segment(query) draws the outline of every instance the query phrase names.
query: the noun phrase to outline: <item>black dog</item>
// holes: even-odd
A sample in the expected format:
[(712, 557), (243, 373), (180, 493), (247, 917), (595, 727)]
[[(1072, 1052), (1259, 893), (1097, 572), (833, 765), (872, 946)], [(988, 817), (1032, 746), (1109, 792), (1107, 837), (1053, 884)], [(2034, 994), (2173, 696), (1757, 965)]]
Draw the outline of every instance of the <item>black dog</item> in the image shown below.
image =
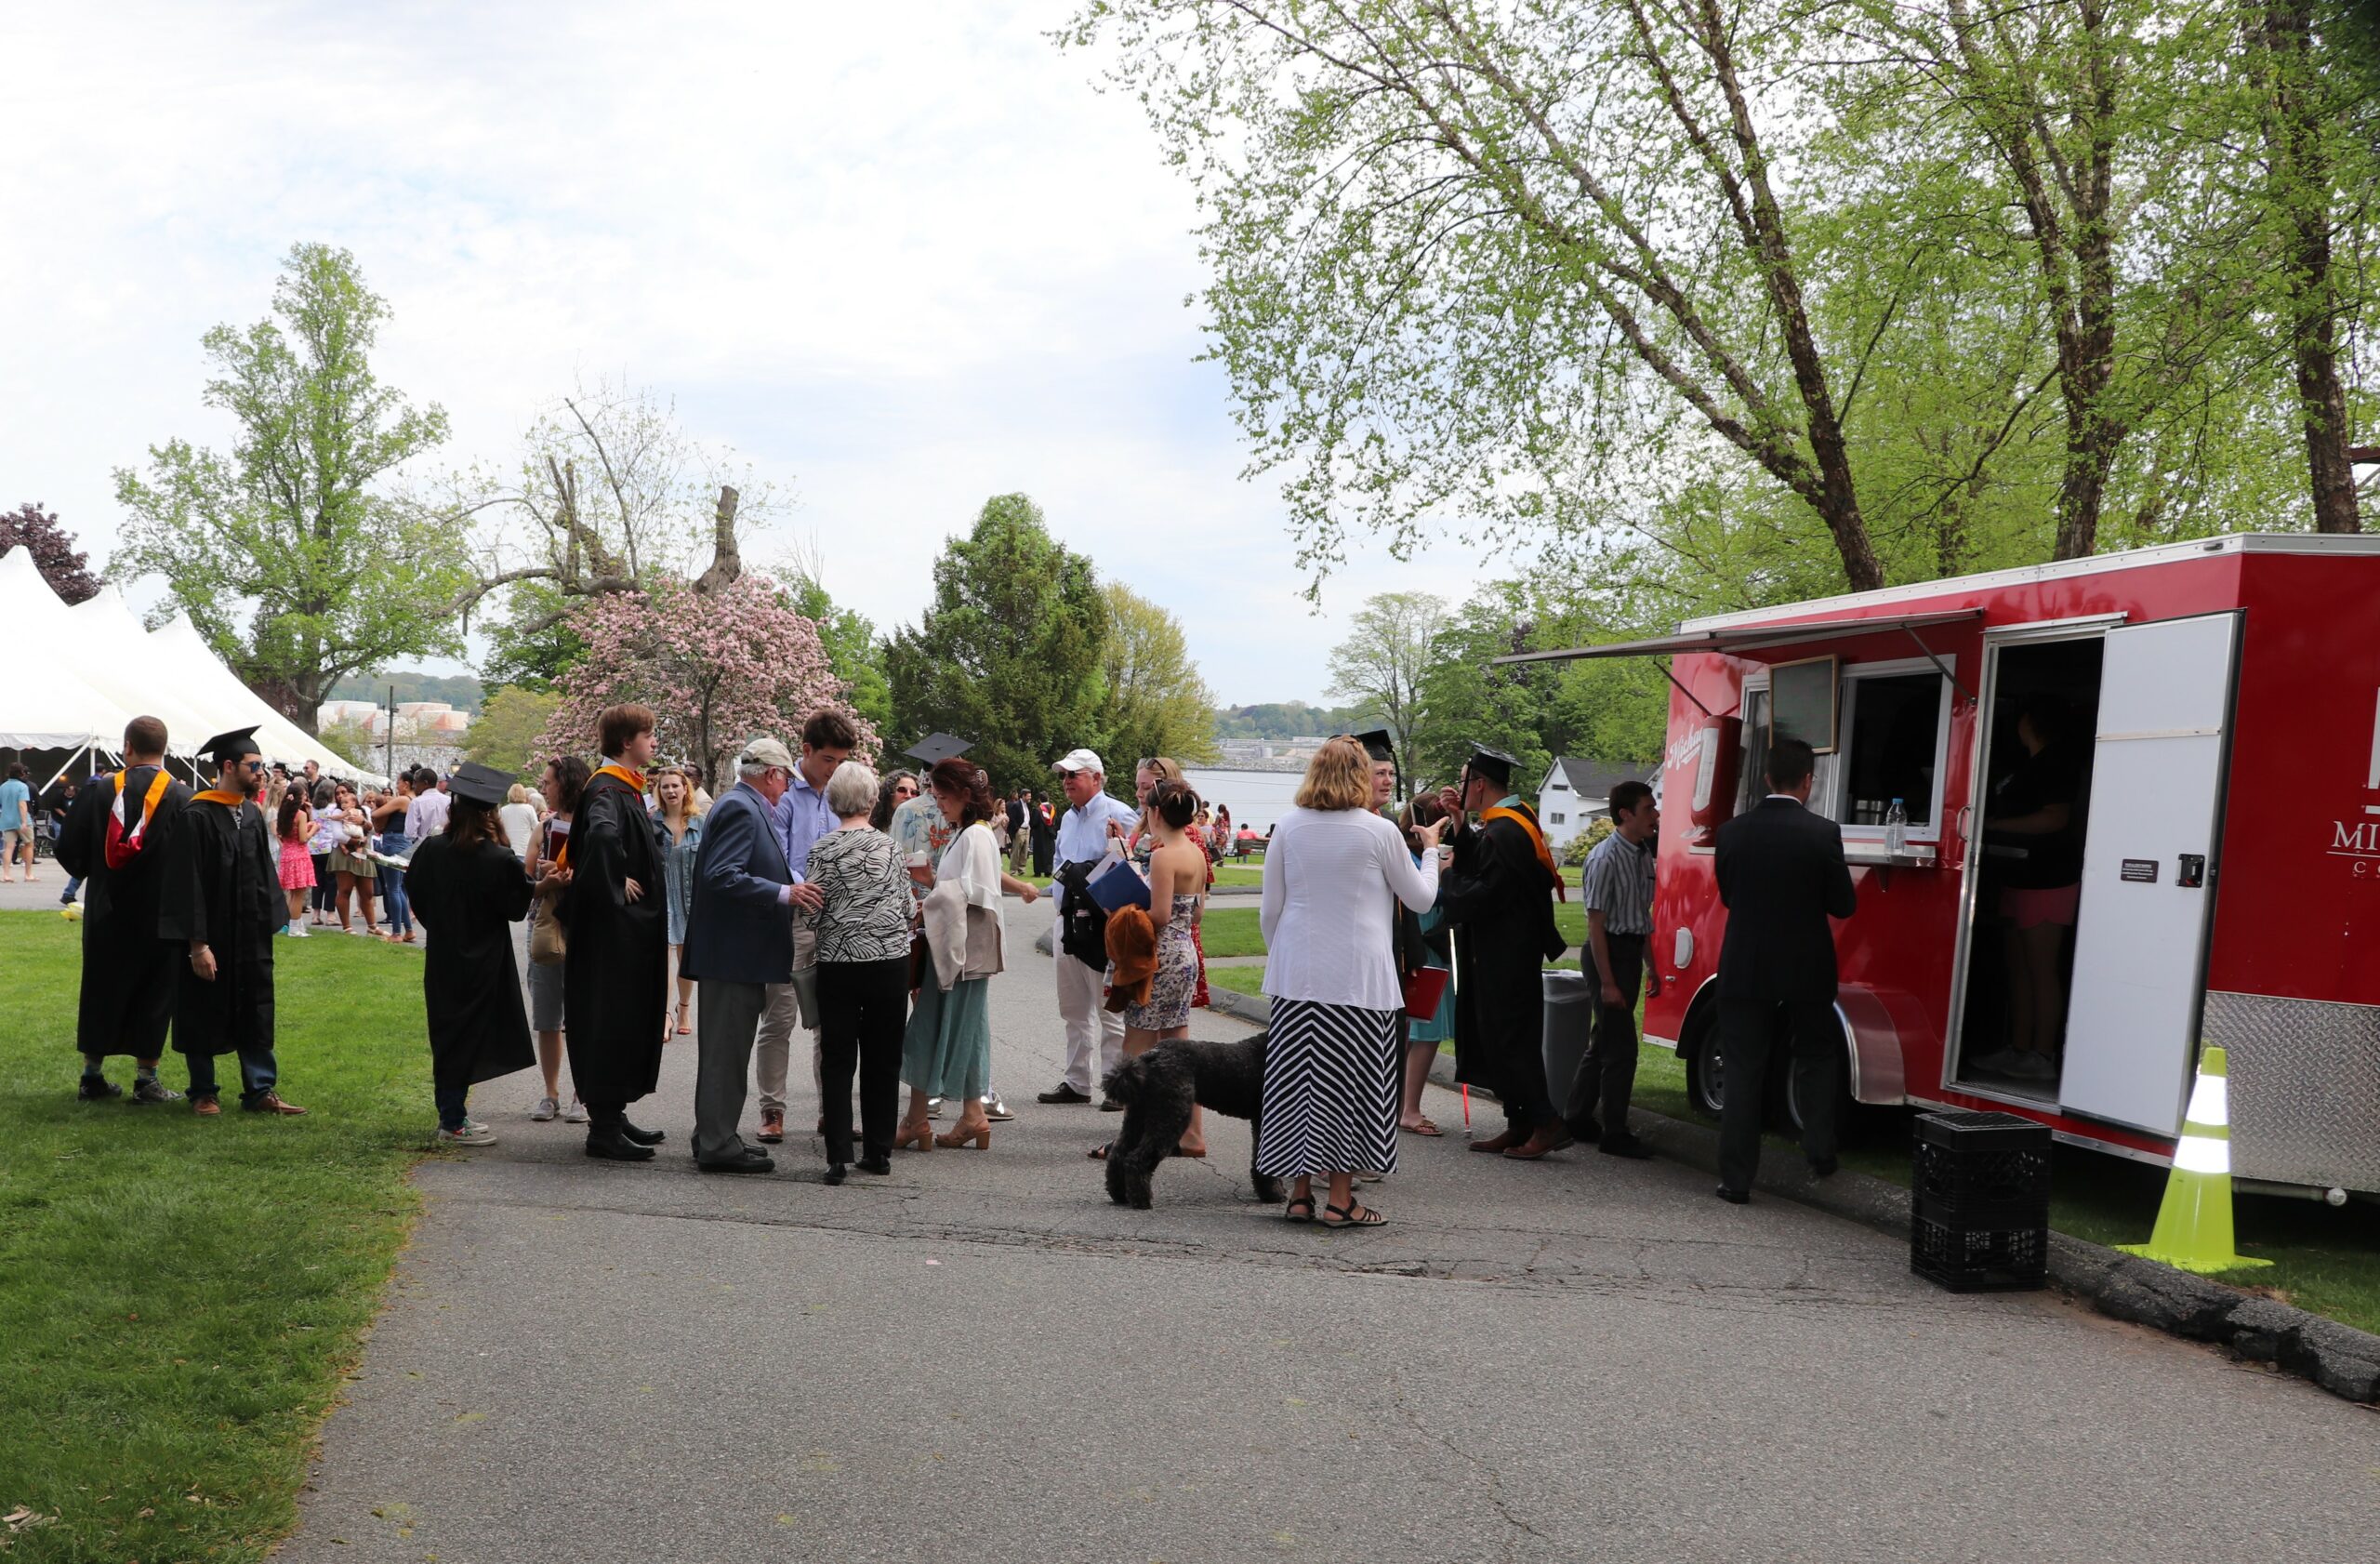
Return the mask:
[[(1106, 1184), (1112, 1201), (1144, 1210), (1152, 1205), (1152, 1175), (1160, 1160), (1177, 1152), (1180, 1138), (1189, 1126), (1194, 1105), (1212, 1112), (1249, 1120), (1253, 1144), (1259, 1136), (1266, 1036), (1261, 1032), (1239, 1042), (1217, 1043), (1182, 1040), (1164, 1041), (1117, 1067), (1104, 1080), (1105, 1093), (1126, 1105), (1121, 1130), (1107, 1155)], [(1282, 1200), (1284, 1190), (1279, 1179), (1256, 1172), (1251, 1159), (1250, 1178), (1257, 1198), (1271, 1204)]]

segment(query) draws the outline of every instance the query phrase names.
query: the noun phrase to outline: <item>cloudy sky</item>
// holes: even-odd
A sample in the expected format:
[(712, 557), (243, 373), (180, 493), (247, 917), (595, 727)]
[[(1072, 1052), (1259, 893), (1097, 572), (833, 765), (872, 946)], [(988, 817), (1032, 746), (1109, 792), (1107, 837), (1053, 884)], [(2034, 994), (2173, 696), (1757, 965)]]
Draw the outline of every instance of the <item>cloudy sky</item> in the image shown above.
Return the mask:
[(1192, 198), (1129, 101), (1092, 90), (1096, 62), (1047, 41), (1070, 7), (1038, 0), (841, 5), (245, 5), (0, 7), (9, 99), (0, 193), (13, 233), (0, 258), (0, 504), (41, 499), (103, 556), (119, 523), (109, 472), (172, 434), (225, 444), (229, 430), (198, 405), (207, 326), (263, 317), (281, 256), (301, 238), (349, 246), (395, 311), (378, 353), (384, 378), (452, 415), (451, 463), (507, 460), (536, 410), (583, 378), (628, 379), (671, 397), (691, 433), (727, 445), (799, 502), (761, 556), (815, 535), (834, 592), (886, 626), (917, 616), (940, 545), (995, 492), (1033, 494), (1064, 540), (1178, 615), (1220, 699), (1322, 698), (1327, 652), (1365, 594), (1386, 590), (1467, 590), (1480, 561), (1458, 541), (1408, 565), (1363, 544), (1312, 612), (1270, 482), (1244, 483), (1223, 376), (1199, 352)]

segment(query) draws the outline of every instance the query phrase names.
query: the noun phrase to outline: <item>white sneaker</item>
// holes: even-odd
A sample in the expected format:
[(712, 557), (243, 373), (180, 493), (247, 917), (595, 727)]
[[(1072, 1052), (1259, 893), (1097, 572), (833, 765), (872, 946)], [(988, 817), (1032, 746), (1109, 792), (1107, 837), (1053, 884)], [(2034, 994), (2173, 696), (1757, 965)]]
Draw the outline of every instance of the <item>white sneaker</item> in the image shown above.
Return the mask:
[(301, 923), (292, 923), (287, 930), (289, 936), (297, 938), (303, 938), (307, 936), (307, 927)]
[(560, 1106), (556, 1098), (549, 1096), (540, 1098), (531, 1116), (534, 1121), (543, 1122), (554, 1120), (560, 1113)]
[(2060, 1074), (2058, 1067), (2046, 1055), (2032, 1052), (2018, 1054), (2009, 1067), (2011, 1073), (2022, 1079), (2038, 1081), (2056, 1080)]
[(575, 1124), (581, 1124), (588, 1122), (588, 1115), (583, 1105), (575, 1095), (562, 1116), (563, 1122)]
[(482, 1146), (495, 1144), (497, 1137), (490, 1127), (467, 1120), (462, 1129), (450, 1131), (441, 1127), (436, 1133), (436, 1143), (443, 1146)]

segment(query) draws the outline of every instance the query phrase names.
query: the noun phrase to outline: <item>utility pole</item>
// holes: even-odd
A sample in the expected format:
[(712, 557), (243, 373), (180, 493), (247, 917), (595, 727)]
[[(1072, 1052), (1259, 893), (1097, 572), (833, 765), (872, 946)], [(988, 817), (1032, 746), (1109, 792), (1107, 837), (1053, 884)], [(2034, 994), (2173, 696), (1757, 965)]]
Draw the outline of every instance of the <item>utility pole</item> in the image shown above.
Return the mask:
[(384, 730), (384, 773), (393, 781), (395, 774), (393, 764), (393, 737), (395, 715), (394, 688), (392, 683), (388, 686)]

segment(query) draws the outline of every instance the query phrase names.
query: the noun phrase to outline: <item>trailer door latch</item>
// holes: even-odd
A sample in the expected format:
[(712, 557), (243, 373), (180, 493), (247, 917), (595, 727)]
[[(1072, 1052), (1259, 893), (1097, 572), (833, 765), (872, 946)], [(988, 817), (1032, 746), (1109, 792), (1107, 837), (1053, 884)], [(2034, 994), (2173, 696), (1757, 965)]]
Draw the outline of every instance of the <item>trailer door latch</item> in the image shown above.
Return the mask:
[(2176, 883), (2179, 888), (2202, 888), (2204, 883), (2206, 860), (2204, 855), (2185, 854), (2179, 855)]

